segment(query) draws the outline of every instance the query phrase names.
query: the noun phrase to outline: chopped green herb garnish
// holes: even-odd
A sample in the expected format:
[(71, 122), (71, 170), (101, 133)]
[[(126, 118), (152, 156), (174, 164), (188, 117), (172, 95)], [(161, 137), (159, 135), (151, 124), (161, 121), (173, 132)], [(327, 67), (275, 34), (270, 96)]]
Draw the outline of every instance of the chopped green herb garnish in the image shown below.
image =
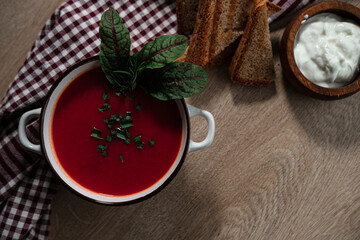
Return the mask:
[(131, 93), (130, 98), (133, 102), (135, 100), (135, 96), (136, 95), (132, 94)]
[(131, 120), (131, 112), (126, 112), (125, 120)]
[(126, 139), (124, 142), (126, 143), (124, 144), (128, 144), (126, 145), (130, 144), (131, 140), (130, 139)]
[(112, 137), (110, 136), (106, 136), (106, 139), (105, 140), (109, 142), (111, 142), (112, 141)]
[(111, 129), (113, 127), (111, 126), (113, 125), (109, 124), (106, 126)]
[(123, 158), (122, 155), (119, 155), (119, 157), (121, 160), (121, 162), (123, 162)]
[(104, 93), (102, 97), (104, 101), (106, 101), (108, 96), (108, 94)]
[(117, 133), (116, 135), (119, 139), (126, 140), (126, 139), (125, 135), (121, 134), (122, 133)]
[(117, 128), (116, 131), (116, 135), (119, 139), (126, 140), (125, 132), (119, 128)]
[(116, 119), (116, 122), (120, 122), (123, 118), (123, 116), (122, 115), (118, 115)]
[(133, 124), (130, 119), (130, 121), (128, 120), (126, 120), (122, 122), (121, 125), (122, 128), (126, 129), (133, 126)]
[(102, 134), (101, 130), (98, 129), (94, 127), (93, 130), (93, 131), (90, 136), (95, 138), (98, 139), (103, 139), (101, 136), (101, 132)]
[(144, 108), (143, 107), (141, 104), (137, 104), (139, 105), (136, 105), (135, 109), (136, 107), (136, 110), (140, 110)]
[(104, 103), (102, 106), (102, 108), (97, 109), (101, 112), (108, 111), (106, 110), (111, 110), (111, 108), (109, 104), (108, 103)]
[(144, 145), (144, 144), (141, 140), (141, 135), (140, 135), (136, 137), (135, 136), (134, 141), (138, 149), (142, 149)]
[(104, 119), (103, 122), (108, 123), (108, 120), (106, 119)]
[(151, 147), (155, 145), (155, 141), (154, 140), (150, 140), (149, 143), (149, 144)]
[(98, 145), (97, 151), (98, 150), (102, 156), (107, 156), (107, 152), (105, 151), (107, 148), (107, 146), (105, 145), (100, 145), (102, 144)]
[(121, 94), (121, 92), (116, 92), (116, 94), (115, 92), (116, 96), (120, 96)]
[(107, 148), (107, 146), (105, 145), (100, 145), (102, 144), (98, 145), (98, 149), (102, 150), (106, 150)]
[(142, 149), (144, 145), (144, 144), (145, 143), (141, 142), (137, 144), (137, 148), (139, 149)]
[(136, 136), (134, 139), (134, 142), (137, 143), (141, 142), (141, 135), (138, 135), (140, 136)]
[(112, 121), (116, 121), (117, 117), (117, 116), (118, 115), (114, 114), (110, 116), (109, 120)]
[(93, 130), (94, 133), (101, 134), (101, 130), (98, 129), (94, 127)]
[(127, 129), (125, 128), (124, 130), (127, 137), (130, 138), (131, 136), (131, 135)]

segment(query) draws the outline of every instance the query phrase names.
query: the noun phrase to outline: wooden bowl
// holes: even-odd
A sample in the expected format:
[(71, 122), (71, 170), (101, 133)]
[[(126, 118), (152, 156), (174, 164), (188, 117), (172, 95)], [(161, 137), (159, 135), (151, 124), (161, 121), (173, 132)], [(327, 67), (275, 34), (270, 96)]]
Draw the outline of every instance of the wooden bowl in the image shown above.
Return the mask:
[(280, 55), (281, 62), (284, 73), (288, 81), (299, 91), (316, 98), (331, 100), (329, 99), (340, 99), (351, 95), (360, 90), (360, 75), (352, 82), (345, 86), (337, 88), (327, 88), (316, 85), (306, 78), (301, 72), (297, 66), (294, 56), (294, 43), (296, 35), (304, 20), (308, 19), (317, 14), (327, 12), (336, 14), (347, 19), (351, 19), (352, 20), (360, 25), (360, 9), (352, 5), (343, 2), (333, 1), (328, 2), (322, 2), (311, 6), (303, 10), (296, 16), (293, 19), (286, 28), (281, 40)]

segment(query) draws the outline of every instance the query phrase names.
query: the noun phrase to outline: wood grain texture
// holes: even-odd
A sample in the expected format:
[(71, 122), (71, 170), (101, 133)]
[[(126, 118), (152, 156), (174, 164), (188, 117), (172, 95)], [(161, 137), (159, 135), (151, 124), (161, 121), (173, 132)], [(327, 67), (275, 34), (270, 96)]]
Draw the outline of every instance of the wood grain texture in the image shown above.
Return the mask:
[(18, 0), (14, 1), (0, 0), (0, 60), (1, 58), (0, 71), (1, 76), (0, 83), (0, 100), (4, 97), (9, 85), (24, 62), (28, 52), (31, 48), (37, 36), (47, 20), (59, 5), (66, 0), (53, 0), (49, 1), (43, 0)]
[[(50, 239), (237, 239), (360, 239), (360, 97), (359, 93), (337, 101), (324, 101), (311, 98), (296, 91), (283, 77), (279, 59), (279, 45), (284, 28), (289, 21), (290, 17), (271, 26), (276, 73), (275, 83), (261, 89), (232, 84), (227, 73), (227, 66), (209, 69), (209, 82), (204, 91), (186, 101), (213, 113), (216, 121), (216, 134), (214, 143), (210, 148), (189, 154), (177, 176), (166, 188), (152, 198), (132, 206), (111, 207), (94, 204), (81, 199), (60, 185), (53, 203), (51, 222)], [(2, 93), (21, 65), (38, 32), (58, 3), (42, 0), (0, 2), (2, 34), (0, 53), (2, 57), (0, 85)], [(194, 140), (201, 140), (205, 135), (207, 128), (203, 119), (194, 117), (191, 121)], [(20, 37), (18, 32), (8, 33), (11, 24), (4, 14), (19, 24), (25, 19), (33, 18), (35, 22), (23, 29), (27, 34)], [(19, 54), (14, 54), (4, 47), (3, 42), (12, 46)], [(40, 23), (38, 11), (41, 6), (44, 21)], [(360, 7), (358, 0), (347, 1)], [(28, 4), (21, 14), (22, 5), (17, 2)]]

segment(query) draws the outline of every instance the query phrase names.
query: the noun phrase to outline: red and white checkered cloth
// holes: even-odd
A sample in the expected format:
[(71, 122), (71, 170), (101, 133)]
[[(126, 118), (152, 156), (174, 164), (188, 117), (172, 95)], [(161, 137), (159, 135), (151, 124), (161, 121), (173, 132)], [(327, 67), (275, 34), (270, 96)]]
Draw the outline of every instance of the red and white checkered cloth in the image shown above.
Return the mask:
[[(78, 61), (98, 54), (100, 45), (98, 27), (101, 14), (111, 6), (119, 12), (131, 34), (133, 52), (139, 50), (144, 43), (159, 35), (176, 33), (176, 22), (175, 1), (163, 0), (138, 0), (102, 1), (70, 0), (59, 7), (46, 23), (31, 49), (23, 66), (18, 73), (9, 88), (0, 106), (0, 239), (45, 239), (49, 233), (51, 200), (56, 191), (56, 182), (43, 157), (25, 151), (20, 145), (18, 138), (17, 126), (20, 115), (26, 111), (42, 105), (42, 101), (51, 86), (64, 71)], [(282, 12), (275, 14), (269, 21), (273, 21), (290, 11), (300, 7), (312, 0), (303, 1), (299, 0), (273, 0), (273, 2), (283, 7)], [(39, 142), (39, 121), (35, 121), (28, 126), (28, 137), (34, 142)]]

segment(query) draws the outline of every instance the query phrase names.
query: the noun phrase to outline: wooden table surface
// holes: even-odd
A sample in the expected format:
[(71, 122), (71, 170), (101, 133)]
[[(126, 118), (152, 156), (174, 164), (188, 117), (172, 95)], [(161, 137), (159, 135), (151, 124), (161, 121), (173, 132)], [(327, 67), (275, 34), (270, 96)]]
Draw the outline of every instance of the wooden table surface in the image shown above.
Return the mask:
[[(261, 89), (230, 84), (226, 66), (209, 69), (209, 82), (204, 91), (191, 98), (187, 102), (212, 112), (216, 121), (216, 134), (214, 144), (209, 148), (189, 154), (177, 176), (166, 188), (151, 198), (135, 205), (111, 207), (99, 205), (83, 200), (61, 186), (53, 202), (50, 233), (50, 239), (360, 239), (360, 93), (342, 100), (332, 101), (316, 100), (299, 93), (283, 79), (279, 57), (279, 43), (287, 19), (272, 26), (272, 39), (276, 70), (276, 83)], [(0, 62), (0, 98), (4, 96), (7, 87), (16, 74), (33, 42), (48, 17), (63, 0), (21, 0), (11, 1), (1, 0), (0, 5)], [(207, 132), (206, 121), (195, 117), (191, 120), (193, 140), (201, 140)], [(360, 2), (356, 0), (348, 1), (360, 7)]]

